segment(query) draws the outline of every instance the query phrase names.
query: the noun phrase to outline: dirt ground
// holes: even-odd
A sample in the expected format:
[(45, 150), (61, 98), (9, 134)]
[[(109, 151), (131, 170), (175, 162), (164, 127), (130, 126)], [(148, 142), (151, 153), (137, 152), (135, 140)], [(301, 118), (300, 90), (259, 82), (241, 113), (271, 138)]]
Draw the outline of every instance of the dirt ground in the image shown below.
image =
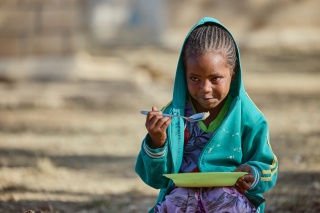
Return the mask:
[[(128, 57), (115, 60), (116, 56), (104, 58), (99, 66), (104, 66), (103, 61), (111, 61), (119, 67), (129, 63), (136, 74), (118, 73), (120, 77), (93, 79), (88, 77), (56, 82), (22, 81), (10, 81), (2, 79), (0, 88), (0, 212), (23, 212), (31, 209), (46, 212), (88, 212), (92, 213), (105, 212), (145, 212), (154, 205), (157, 191), (145, 185), (134, 172), (135, 160), (140, 148), (141, 141), (146, 132), (144, 125), (144, 117), (138, 113), (140, 109), (149, 109), (153, 105), (161, 107), (170, 100), (175, 64), (170, 62), (177, 60), (178, 53), (164, 50), (152, 50), (148, 49), (134, 52), (141, 55), (135, 58), (128, 52)], [(304, 55), (298, 54), (282, 55), (266, 54), (262, 55), (244, 52), (242, 56), (244, 71), (244, 80), (248, 93), (269, 121), (272, 147), (279, 160), (279, 178), (276, 186), (266, 194), (266, 212), (320, 212), (320, 157), (319, 153), (320, 129), (320, 87), (319, 54), (315, 53)], [(149, 62), (147, 52), (158, 59)], [(140, 63), (136, 58), (143, 58), (149, 63)], [(92, 61), (97, 59), (86, 59), (89, 67)]]

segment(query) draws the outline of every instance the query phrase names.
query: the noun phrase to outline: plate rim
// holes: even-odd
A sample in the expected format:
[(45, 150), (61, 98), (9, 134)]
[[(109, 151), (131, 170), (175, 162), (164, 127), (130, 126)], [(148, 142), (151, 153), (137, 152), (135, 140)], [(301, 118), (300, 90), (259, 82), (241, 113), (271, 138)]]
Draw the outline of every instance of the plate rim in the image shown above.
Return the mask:
[[(226, 173), (230, 174), (230, 176), (228, 177), (224, 177), (227, 179), (232, 179), (237, 178), (237, 179), (249, 173), (247, 172), (197, 172), (195, 173), (179, 173), (167, 174), (163, 174), (163, 176), (164, 176), (172, 181), (173, 181), (174, 184), (179, 187), (206, 187), (225, 186), (230, 186), (234, 185), (234, 184), (226, 183), (225, 185), (221, 183), (220, 185), (220, 182), (222, 181), (217, 181), (214, 183), (208, 183), (207, 181), (201, 182), (197, 181), (199, 183), (195, 183), (193, 179), (192, 181), (192, 177), (187, 181), (181, 181), (181, 176), (180, 179), (179, 179), (178, 175), (182, 176), (184, 175), (195, 176), (195, 174), (199, 175), (200, 173), (200, 178), (198, 177), (200, 180), (201, 181), (202, 178), (209, 173), (209, 177), (210, 179), (210, 174), (214, 176), (215, 175), (222, 174), (226, 175)], [(231, 175), (232, 173), (233, 175), (233, 176)], [(235, 183), (237, 181), (233, 182)], [(203, 183), (206, 182), (206, 184)]]
[(167, 173), (162, 175), (166, 177), (168, 174), (169, 176), (172, 175), (197, 175), (195, 174), (200, 175), (204, 175), (213, 174), (211, 175), (218, 174), (226, 174), (226, 173), (230, 174), (228, 173), (232, 174), (243, 173), (243, 175), (245, 175), (249, 173), (247, 172), (234, 172), (230, 171), (232, 172), (197, 172), (181, 173), (169, 173), (171, 174)]

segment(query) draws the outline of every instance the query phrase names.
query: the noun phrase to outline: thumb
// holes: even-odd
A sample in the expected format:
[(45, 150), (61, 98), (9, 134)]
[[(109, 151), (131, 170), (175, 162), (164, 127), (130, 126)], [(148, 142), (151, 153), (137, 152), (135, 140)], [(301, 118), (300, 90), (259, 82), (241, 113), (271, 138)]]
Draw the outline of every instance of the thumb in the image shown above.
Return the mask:
[(156, 107), (154, 106), (152, 106), (152, 111), (158, 111)]
[(244, 172), (251, 173), (251, 167), (249, 165), (245, 164), (244, 164), (242, 165), (241, 165), (234, 170), (236, 172)]

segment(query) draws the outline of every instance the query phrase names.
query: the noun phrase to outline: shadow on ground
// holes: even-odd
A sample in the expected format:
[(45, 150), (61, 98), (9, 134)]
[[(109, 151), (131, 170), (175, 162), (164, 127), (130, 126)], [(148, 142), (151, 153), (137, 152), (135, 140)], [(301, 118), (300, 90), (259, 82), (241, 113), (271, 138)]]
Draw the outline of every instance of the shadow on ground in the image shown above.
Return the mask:
[(18, 200), (20, 201), (9, 200), (5, 202), (0, 200), (0, 213), (17, 212), (22, 213), (28, 210), (40, 210), (44, 213), (67, 213), (86, 212), (103, 213), (107, 212), (109, 213), (130, 212), (134, 213), (147, 212), (151, 207), (156, 199), (156, 197), (151, 196), (147, 196), (135, 191), (132, 191), (124, 194), (116, 195), (108, 194), (101, 196), (91, 195), (79, 193), (72, 193), (65, 191), (39, 191), (30, 190), (23, 188), (15, 187), (17, 188), (11, 188), (0, 190), (3, 192), (8, 192), (10, 191), (15, 193), (24, 192), (48, 194), (52, 194), (65, 195), (69, 196), (72, 195), (81, 195), (90, 196), (91, 198), (89, 201), (73, 202), (66, 201), (66, 202), (54, 200), (39, 201), (35, 200)]
[[(58, 212), (62, 213), (73, 212), (106, 212), (110, 213), (123, 212), (129, 212), (133, 213), (138, 212), (147, 212), (148, 208), (152, 207), (156, 199), (156, 196), (145, 195), (141, 192), (133, 191), (123, 194), (107, 194), (99, 196), (93, 194), (83, 193), (78, 193), (58, 190), (58, 191), (35, 190), (26, 188), (26, 187), (13, 186), (1, 189), (0, 193), (36, 193), (56, 195), (77, 196), (82, 196), (89, 197), (90, 201), (72, 202), (65, 202), (54, 200), (41, 201), (33, 200), (20, 200), (16, 201), (12, 199), (6, 202), (0, 201), (0, 212), (23, 212), (31, 209), (34, 210), (40, 210), (44, 212)], [(301, 212), (315, 213), (320, 211), (320, 188), (319, 177), (320, 173), (309, 173), (283, 172), (285, 173), (280, 173), (277, 186), (273, 190), (266, 194), (266, 212), (272, 213), (281, 212), (293, 212), (297, 213)]]
[(37, 167), (37, 163), (42, 159), (47, 159), (52, 162), (55, 167), (65, 168), (75, 170), (81, 170), (88, 173), (98, 173), (102, 175), (111, 174), (118, 175), (122, 177), (129, 178), (135, 178), (134, 167), (136, 159), (136, 156), (122, 156), (100, 155), (61, 155), (63, 156), (52, 155), (39, 151), (33, 151), (22, 149), (6, 149), (2, 148), (0, 151), (0, 167), (17, 168), (23, 168)]

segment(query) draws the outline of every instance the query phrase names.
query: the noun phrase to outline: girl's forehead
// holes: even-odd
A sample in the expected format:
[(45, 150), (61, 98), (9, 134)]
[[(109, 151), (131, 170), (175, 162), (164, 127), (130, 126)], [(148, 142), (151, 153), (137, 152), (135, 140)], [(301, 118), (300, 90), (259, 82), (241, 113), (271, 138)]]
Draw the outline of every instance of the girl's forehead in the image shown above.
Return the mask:
[(186, 63), (188, 68), (188, 66), (209, 67), (220, 67), (224, 66), (225, 67), (229, 67), (228, 64), (227, 58), (226, 58), (225, 54), (215, 53), (217, 52), (213, 53), (208, 52), (208, 53), (203, 54), (196, 56), (198, 55), (190, 56), (188, 57)]
[(209, 53), (207, 54), (203, 54), (200, 56), (188, 57), (186, 63), (186, 70), (185, 70), (187, 75), (210, 76), (215, 75), (223, 75), (230, 74), (232, 73), (229, 65), (225, 56), (220, 54), (214, 53)]

